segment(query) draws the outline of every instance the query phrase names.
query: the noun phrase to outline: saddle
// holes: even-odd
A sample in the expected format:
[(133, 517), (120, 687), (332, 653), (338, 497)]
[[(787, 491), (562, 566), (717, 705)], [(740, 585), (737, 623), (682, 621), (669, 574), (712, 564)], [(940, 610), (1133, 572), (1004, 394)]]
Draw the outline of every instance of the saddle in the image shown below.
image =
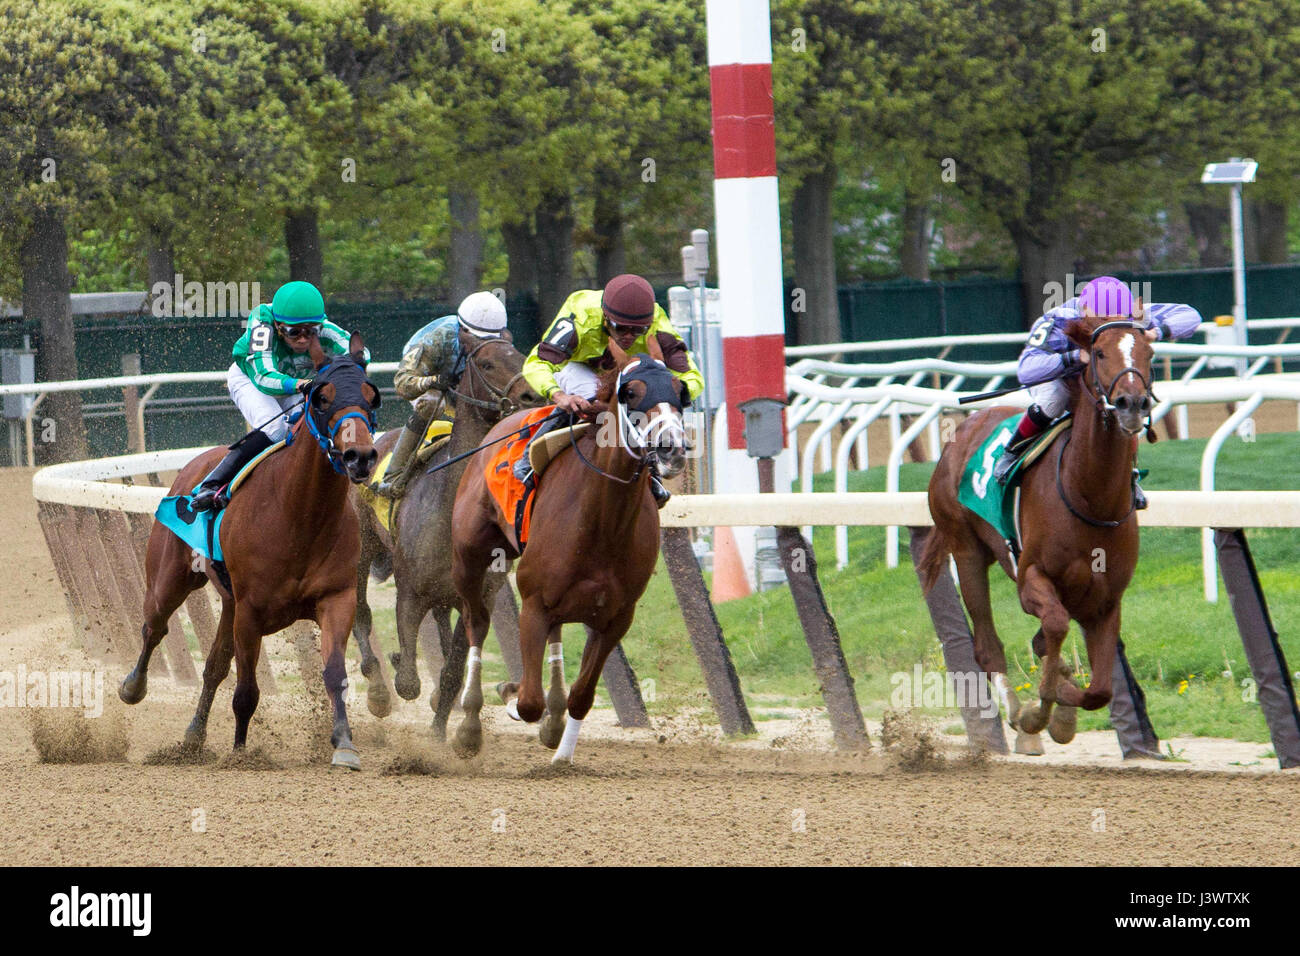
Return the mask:
[[(526, 427), (527, 432), (499, 445), (487, 462), (484, 472), (486, 484), (495, 503), (514, 531), (516, 550), (521, 554), (527, 542), (536, 488), (544, 471), (559, 455), (591, 427), (591, 422), (580, 422), (572, 426), (557, 428), (541, 436), (528, 448), (530, 438), (540, 423), (556, 409), (553, 405), (531, 410), (521, 423), (520, 432)], [(514, 476), (514, 465), (522, 456), (527, 447), (533, 471), (525, 482)]]
[(1072, 418), (1067, 414), (1055, 422), (1043, 432), (1025, 440), (1019, 456), (1004, 486), (993, 479), (993, 470), (1003, 451), (1013, 440), (1023, 415), (1014, 415), (1002, 421), (984, 441), (968, 461), (959, 485), (958, 498), (961, 504), (991, 525), (1005, 540), (1015, 561), (1022, 550), (1019, 523), (1019, 494), (1021, 481), (1026, 470), (1037, 461), (1060, 436), (1072, 426)]
[[(156, 520), (175, 534), (193, 550), (212, 563), (219, 578), (229, 591), (230, 583), (220, 543), (220, 526), (228, 509), (195, 512), (189, 507), (197, 485), (189, 494), (164, 497), (155, 512)], [(230, 481), (226, 495), (232, 499), (255, 468), (289, 443), (282, 440), (257, 455)]]

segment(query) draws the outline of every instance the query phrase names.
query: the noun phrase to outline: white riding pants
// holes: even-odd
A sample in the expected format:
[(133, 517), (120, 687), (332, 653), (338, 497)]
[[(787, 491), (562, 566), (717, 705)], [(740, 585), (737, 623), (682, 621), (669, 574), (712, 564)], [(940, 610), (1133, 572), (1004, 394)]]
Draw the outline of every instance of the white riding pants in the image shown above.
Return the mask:
[(1029, 387), (1028, 394), (1031, 400), (1040, 406), (1045, 414), (1054, 419), (1060, 416), (1067, 410), (1069, 398), (1069, 390), (1063, 381), (1056, 379), (1034, 385)]
[(274, 442), (282, 441), (289, 433), (285, 410), (300, 402), (300, 397), (297, 393), (280, 396), (269, 395), (259, 390), (237, 364), (232, 364), (229, 370), (227, 380), (229, 394), (250, 427), (255, 428), (261, 426), (261, 431)]

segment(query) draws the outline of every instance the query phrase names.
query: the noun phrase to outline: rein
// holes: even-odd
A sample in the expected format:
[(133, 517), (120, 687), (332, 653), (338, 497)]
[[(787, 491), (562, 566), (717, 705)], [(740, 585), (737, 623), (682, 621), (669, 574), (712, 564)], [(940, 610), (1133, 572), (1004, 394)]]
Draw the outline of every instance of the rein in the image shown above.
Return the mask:
[(471, 406), (499, 413), (499, 417), (503, 418), (517, 410), (520, 405), (508, 397), (509, 393), (523, 376), (522, 370), (514, 375), (507, 383), (504, 389), (498, 389), (491, 383), (473, 361), (474, 356), (483, 348), (492, 343), (510, 344), (498, 337), (484, 339), (465, 357), (466, 367), (472, 379), (482, 385), (496, 400), (495, 402), (479, 399), (457, 390), (455, 386), (459, 384), (459, 378), (445, 390), (454, 396), (458, 402), (463, 401)]
[(1115, 528), (1126, 522), (1136, 509), (1136, 496), (1133, 492), (1130, 484), (1131, 503), (1129, 511), (1119, 520), (1103, 520), (1095, 519), (1077, 510), (1070, 502), (1065, 491), (1062, 478), (1062, 465), (1064, 453), (1072, 437), (1073, 429), (1070, 434), (1062, 444), (1058, 456), (1056, 471), (1056, 483), (1059, 497), (1073, 516), (1091, 526), (1101, 528)]
[(426, 470), (425, 474), (431, 474), (475, 454), (481, 450), (491, 446), (510, 439), (527, 437), (533, 427), (557, 418), (562, 415), (569, 414), (557, 408), (555, 411), (534, 423), (522, 427), (490, 441), (485, 442), (471, 449), (445, 461), (433, 465)]

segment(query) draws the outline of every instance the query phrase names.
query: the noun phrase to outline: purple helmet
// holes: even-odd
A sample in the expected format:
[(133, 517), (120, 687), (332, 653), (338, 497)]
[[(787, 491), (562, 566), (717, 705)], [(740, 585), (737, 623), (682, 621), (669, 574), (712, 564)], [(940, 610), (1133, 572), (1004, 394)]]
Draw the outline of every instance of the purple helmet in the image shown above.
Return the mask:
[(1133, 310), (1133, 301), (1129, 287), (1118, 279), (1110, 276), (1100, 276), (1087, 283), (1079, 294), (1079, 310), (1087, 308), (1095, 315), (1101, 317), (1131, 317)]

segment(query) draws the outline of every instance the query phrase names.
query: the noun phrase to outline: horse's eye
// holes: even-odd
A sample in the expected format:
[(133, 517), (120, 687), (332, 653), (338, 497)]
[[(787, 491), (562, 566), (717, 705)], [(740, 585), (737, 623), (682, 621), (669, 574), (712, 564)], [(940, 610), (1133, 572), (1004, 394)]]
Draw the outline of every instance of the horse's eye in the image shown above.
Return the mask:
[(1098, 351), (1095, 353), (1095, 357), (1100, 360), (1105, 360), (1105, 355), (1103, 351)]

